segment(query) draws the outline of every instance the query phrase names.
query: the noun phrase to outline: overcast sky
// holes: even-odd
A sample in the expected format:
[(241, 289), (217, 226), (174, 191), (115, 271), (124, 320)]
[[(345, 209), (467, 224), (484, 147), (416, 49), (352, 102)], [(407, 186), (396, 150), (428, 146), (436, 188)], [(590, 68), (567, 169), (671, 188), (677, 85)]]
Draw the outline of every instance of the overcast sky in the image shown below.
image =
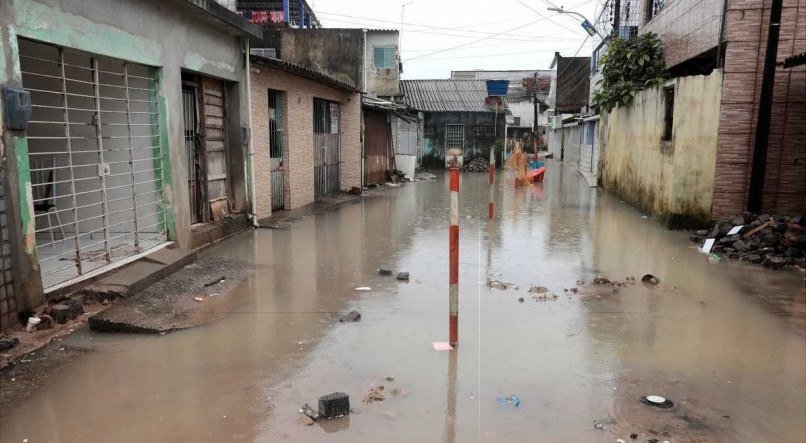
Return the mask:
[(448, 78), (451, 70), (490, 69), (548, 69), (555, 51), (571, 57), (581, 47), (579, 56), (590, 55), (592, 48), (591, 39), (582, 44), (587, 35), (580, 25), (580, 20), (575, 16), (546, 11), (552, 3), (580, 13), (594, 21), (594, 12), (603, 0), (413, 0), (308, 0), (324, 27), (390, 28), (399, 29), (401, 20), (401, 5), (407, 3), (403, 23), (402, 56), (404, 68), (403, 79)]

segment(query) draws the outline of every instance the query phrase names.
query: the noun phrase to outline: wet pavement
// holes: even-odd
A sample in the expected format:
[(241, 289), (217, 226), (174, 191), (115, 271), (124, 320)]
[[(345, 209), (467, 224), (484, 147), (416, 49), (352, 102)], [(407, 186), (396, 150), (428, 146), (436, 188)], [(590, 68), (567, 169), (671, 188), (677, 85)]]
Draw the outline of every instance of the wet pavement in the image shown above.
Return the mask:
[[(434, 352), (430, 342), (448, 339), (448, 188), (443, 176), (432, 182), (413, 183), (289, 224), (287, 228), (246, 232), (205, 252), (253, 263), (257, 270), (228, 296), (230, 313), (214, 324), (160, 336), (96, 334), (80, 330), (63, 343), (96, 349), (55, 373), (34, 395), (0, 417), (0, 439), (5, 442), (167, 441), (501, 441), (614, 441), (638, 433), (638, 441), (802, 441), (806, 440), (806, 345), (802, 325), (803, 273), (777, 272), (742, 263), (711, 263), (682, 232), (667, 231), (617, 199), (589, 186), (578, 173), (551, 162), (544, 186), (512, 189), (511, 176), (499, 177), (494, 223), (487, 222), (487, 174), (466, 172), (461, 179), (459, 349), (452, 352)], [(303, 427), (296, 422), (299, 407), (335, 390), (349, 393), (354, 413), (341, 419)], [(619, 280), (650, 273), (661, 279), (659, 286), (629, 285), (599, 297), (581, 297), (563, 290), (600, 273)], [(675, 408), (663, 411), (640, 403), (641, 395), (658, 394), (674, 400)], [(536, 302), (527, 291), (532, 286), (544, 286), (559, 298)], [(384, 384), (385, 401), (361, 403), (372, 385)], [(409, 283), (378, 275), (379, 268), (411, 272)], [(768, 294), (790, 301), (796, 312), (759, 300)], [(339, 316), (354, 309), (363, 315), (358, 323), (339, 323)], [(518, 289), (487, 288), (487, 280), (511, 281)], [(522, 399), (519, 408), (495, 399), (515, 394)]]

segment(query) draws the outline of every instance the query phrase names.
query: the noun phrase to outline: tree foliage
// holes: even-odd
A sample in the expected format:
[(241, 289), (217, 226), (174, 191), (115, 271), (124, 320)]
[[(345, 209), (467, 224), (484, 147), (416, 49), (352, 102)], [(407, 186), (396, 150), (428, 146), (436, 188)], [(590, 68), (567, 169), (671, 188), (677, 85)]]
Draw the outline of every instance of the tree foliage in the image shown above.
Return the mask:
[(607, 52), (600, 58), (602, 77), (597, 83), (600, 89), (594, 93), (594, 101), (608, 113), (617, 105), (628, 105), (632, 102), (635, 92), (662, 83), (665, 69), (665, 64), (663, 59), (661, 41), (655, 33), (645, 33), (627, 40), (617, 37), (609, 41)]

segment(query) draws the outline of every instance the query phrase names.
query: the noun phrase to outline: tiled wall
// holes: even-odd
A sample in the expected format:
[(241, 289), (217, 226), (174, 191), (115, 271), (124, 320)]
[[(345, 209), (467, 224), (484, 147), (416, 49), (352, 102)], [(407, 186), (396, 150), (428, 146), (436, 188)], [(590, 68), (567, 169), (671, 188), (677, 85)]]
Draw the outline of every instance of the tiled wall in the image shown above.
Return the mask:
[[(770, 10), (770, 0), (729, 0), (726, 21), (726, 49), (722, 103), (717, 154), (715, 193), (713, 213), (716, 218), (745, 211), (755, 137), (755, 128), (765, 54)], [(762, 207), (763, 212), (789, 214), (803, 213), (806, 209), (806, 65), (790, 69), (776, 68), (772, 115)], [(777, 60), (806, 51), (806, 0), (784, 0)]]
[(341, 189), (348, 189), (353, 186), (360, 186), (360, 119), (361, 105), (360, 95), (343, 92), (306, 79), (301, 78), (276, 69), (254, 63), (251, 84), (251, 95), (252, 141), (255, 152), (254, 160), (256, 204), (256, 213), (260, 219), (271, 214), (271, 186), (269, 162), (268, 121), (268, 89), (282, 91), (283, 132), (283, 160), (286, 168), (285, 181), (286, 191), (285, 208), (294, 209), (314, 201), (313, 134), (313, 99), (318, 98), (339, 102), (341, 106)]
[(672, 67), (718, 45), (723, 0), (665, 0), (665, 7), (654, 16), (650, 21), (646, 23), (646, 0), (642, 4), (641, 16), (643, 24), (640, 28), (640, 33), (649, 32), (656, 32), (663, 41), (663, 48), (664, 56), (667, 66)]

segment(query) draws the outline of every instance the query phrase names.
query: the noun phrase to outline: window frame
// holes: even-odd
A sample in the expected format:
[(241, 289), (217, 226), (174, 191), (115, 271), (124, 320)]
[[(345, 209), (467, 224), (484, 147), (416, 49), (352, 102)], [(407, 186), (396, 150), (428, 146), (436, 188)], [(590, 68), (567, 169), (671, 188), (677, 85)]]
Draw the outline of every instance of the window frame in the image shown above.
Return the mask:
[[(397, 45), (375, 45), (371, 48), (373, 49), (372, 65), (374, 69), (395, 69), (397, 65)], [(392, 50), (392, 58), (390, 66), (378, 66), (376, 63), (376, 53), (379, 49), (386, 50)]]

